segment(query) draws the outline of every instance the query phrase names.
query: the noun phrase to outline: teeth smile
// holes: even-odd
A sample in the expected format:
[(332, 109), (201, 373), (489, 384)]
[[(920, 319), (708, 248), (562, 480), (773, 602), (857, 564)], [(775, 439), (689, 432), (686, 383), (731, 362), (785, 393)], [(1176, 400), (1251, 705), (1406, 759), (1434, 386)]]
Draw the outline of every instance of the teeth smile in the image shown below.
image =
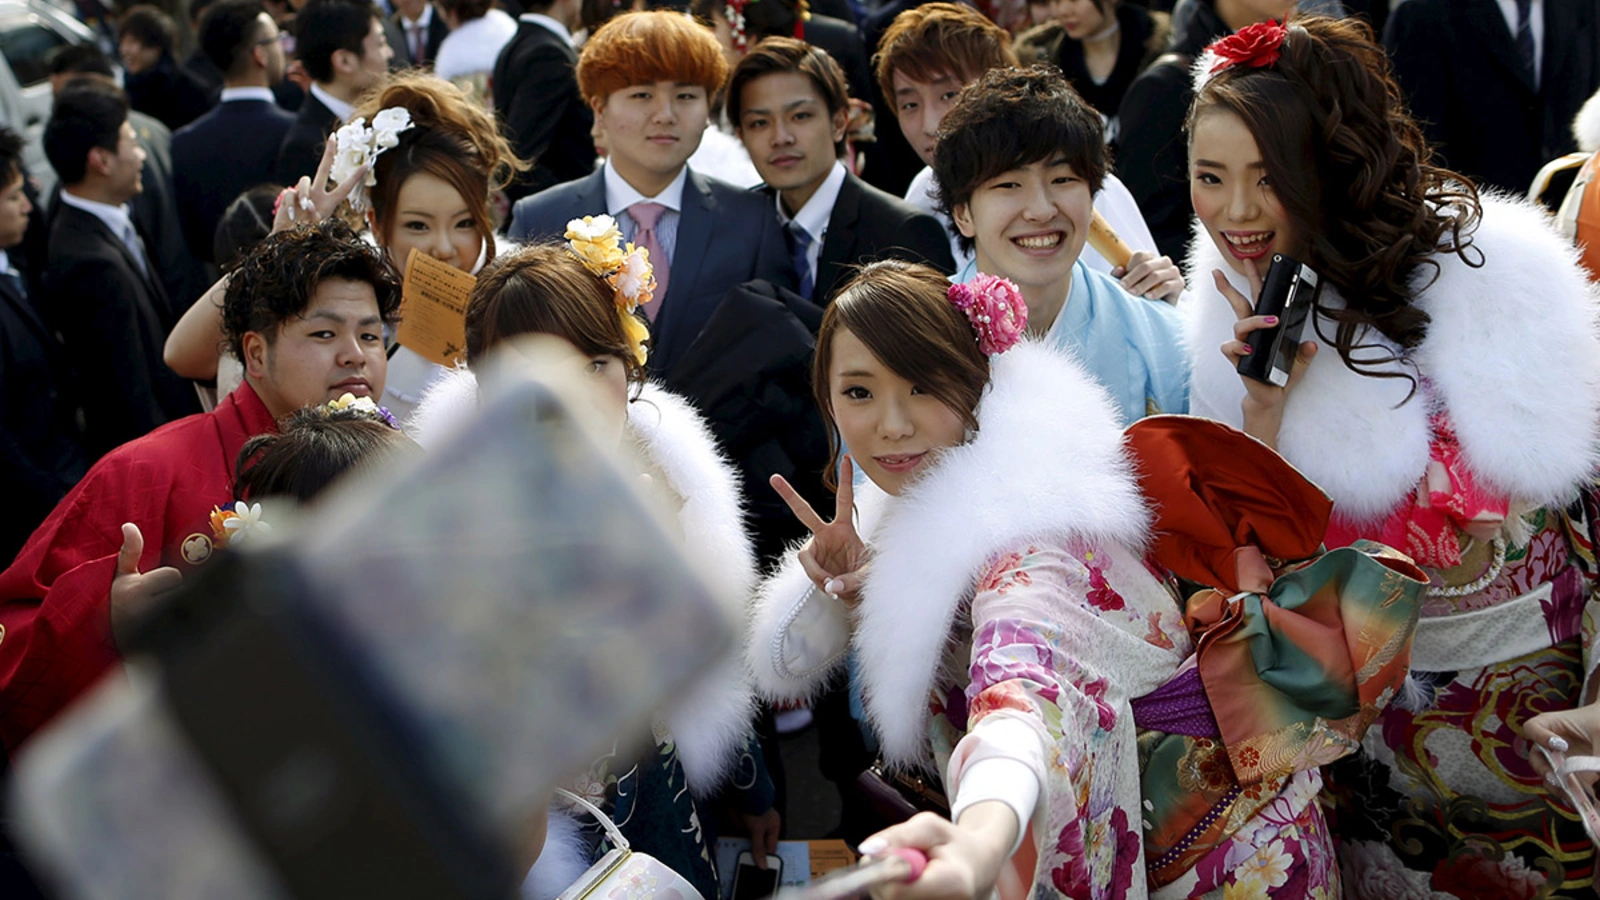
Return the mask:
[(1232, 246), (1244, 249), (1250, 249), (1258, 247), (1268, 242), (1275, 236), (1275, 232), (1262, 232), (1246, 236), (1240, 236), (1224, 233), (1224, 237)]
[(1059, 232), (1055, 234), (1014, 238), (1014, 242), (1022, 247), (1030, 249), (1048, 249), (1059, 244), (1062, 237)]

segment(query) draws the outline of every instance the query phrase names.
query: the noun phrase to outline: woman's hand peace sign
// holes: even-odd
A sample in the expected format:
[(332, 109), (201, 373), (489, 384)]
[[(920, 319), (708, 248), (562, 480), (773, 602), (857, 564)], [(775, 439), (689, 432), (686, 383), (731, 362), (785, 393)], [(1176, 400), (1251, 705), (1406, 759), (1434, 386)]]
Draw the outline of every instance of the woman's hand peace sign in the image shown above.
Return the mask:
[(825, 522), (805, 499), (780, 475), (773, 475), (769, 482), (785, 501), (800, 522), (811, 532), (812, 536), (799, 552), (798, 559), (805, 573), (819, 589), (852, 607), (856, 605), (869, 560), (869, 550), (856, 531), (853, 520), (853, 460), (846, 454), (841, 465), (833, 522)]
[(315, 224), (331, 217), (340, 203), (347, 199), (354, 189), (365, 177), (370, 168), (371, 163), (359, 169), (343, 182), (329, 190), (327, 186), (337, 149), (336, 142), (330, 136), (314, 177), (301, 177), (296, 185), (285, 188), (279, 195), (274, 212), (272, 234), (302, 224)]

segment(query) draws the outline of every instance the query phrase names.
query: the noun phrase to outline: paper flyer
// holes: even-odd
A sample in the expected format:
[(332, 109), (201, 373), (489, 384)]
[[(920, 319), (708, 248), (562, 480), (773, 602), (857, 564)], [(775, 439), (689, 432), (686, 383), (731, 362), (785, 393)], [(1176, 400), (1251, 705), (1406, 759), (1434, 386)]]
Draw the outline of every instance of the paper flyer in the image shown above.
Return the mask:
[(476, 281), (475, 277), (413, 248), (410, 252), (405, 266), (401, 320), (397, 335), (400, 344), (437, 364), (452, 367), (465, 358), (464, 317), (469, 297)]

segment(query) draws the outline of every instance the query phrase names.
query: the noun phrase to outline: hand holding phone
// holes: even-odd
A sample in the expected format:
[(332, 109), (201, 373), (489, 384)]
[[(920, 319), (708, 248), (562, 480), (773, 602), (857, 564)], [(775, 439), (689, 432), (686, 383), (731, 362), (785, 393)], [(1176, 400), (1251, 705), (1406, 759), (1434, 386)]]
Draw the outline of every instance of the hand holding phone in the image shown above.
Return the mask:
[(1250, 351), (1238, 360), (1236, 367), (1240, 375), (1279, 387), (1286, 387), (1297, 360), (1305, 326), (1320, 289), (1320, 279), (1310, 267), (1283, 254), (1275, 254), (1264, 279), (1254, 306), (1254, 315), (1275, 318), (1277, 324), (1250, 332), (1246, 340)]

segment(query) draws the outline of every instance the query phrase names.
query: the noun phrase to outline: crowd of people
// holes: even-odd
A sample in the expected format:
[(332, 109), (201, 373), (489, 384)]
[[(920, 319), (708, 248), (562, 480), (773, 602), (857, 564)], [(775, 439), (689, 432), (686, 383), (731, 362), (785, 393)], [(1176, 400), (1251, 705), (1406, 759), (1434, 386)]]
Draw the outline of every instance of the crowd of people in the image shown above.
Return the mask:
[[(1595, 0), (1252, 0), (955, 2), (572, 0), (193, 0), (182, 15), (141, 4), (102, 24), (107, 47), (63, 46), (47, 62), (56, 97), (41, 140), (50, 172), (28, 171), (19, 123), (0, 128), (0, 611), (0, 746), (8, 759), (109, 672), (130, 625), (259, 525), (264, 497), (315, 505), (328, 484), (428, 453), (475, 411), (484, 363), (523, 334), (561, 338), (609, 440), (627, 452), (691, 567), (746, 609), (739, 651), (709, 668), (651, 723), (560, 785), (596, 803), (630, 841), (708, 899), (719, 895), (715, 837), (748, 836), (759, 860), (788, 832), (778, 726), (817, 728), (820, 770), (840, 795), (839, 829), (866, 856), (915, 847), (930, 860), (916, 881), (877, 892), (895, 900), (1000, 897), (1446, 898), (1579, 896), (1597, 888), (1591, 771), (1600, 770), (1595, 634), (1600, 617), (1600, 298), (1584, 241), (1599, 226), (1600, 91), (1600, 3)], [(606, 852), (605, 829), (556, 799), (528, 847), (524, 897), (556, 898)], [(471, 281), (455, 365), (397, 337), (419, 257)], [(1288, 270), (1302, 271), (1304, 335), (1274, 380), (1241, 374), (1289, 319), (1257, 306)]]

